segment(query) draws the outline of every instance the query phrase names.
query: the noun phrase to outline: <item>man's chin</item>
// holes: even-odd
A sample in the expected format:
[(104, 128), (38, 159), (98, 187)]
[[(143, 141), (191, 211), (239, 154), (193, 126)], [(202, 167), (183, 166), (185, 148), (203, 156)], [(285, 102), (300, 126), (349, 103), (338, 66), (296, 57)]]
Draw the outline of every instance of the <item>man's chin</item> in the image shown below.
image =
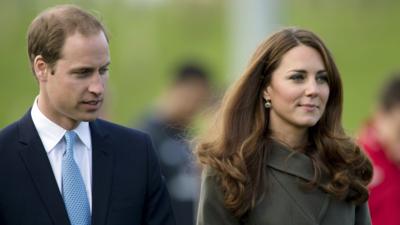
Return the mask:
[(98, 118), (96, 117), (97, 118), (84, 119), (81, 121), (86, 122), (91, 122), (96, 120)]
[(80, 120), (86, 122), (90, 122), (96, 120), (99, 116), (98, 114), (100, 113), (89, 113), (91, 114), (83, 115), (80, 119)]

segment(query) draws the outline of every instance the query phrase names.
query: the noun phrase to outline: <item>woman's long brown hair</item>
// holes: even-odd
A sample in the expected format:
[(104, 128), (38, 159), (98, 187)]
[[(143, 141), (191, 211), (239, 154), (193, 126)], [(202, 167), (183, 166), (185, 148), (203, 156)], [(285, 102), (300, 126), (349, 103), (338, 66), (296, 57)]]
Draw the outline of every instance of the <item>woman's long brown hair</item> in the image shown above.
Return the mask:
[(314, 168), (314, 179), (310, 182), (310, 186), (320, 185), (321, 171), (328, 172), (330, 180), (322, 185), (323, 189), (334, 197), (358, 204), (364, 202), (368, 199), (368, 192), (366, 186), (372, 177), (372, 167), (370, 162), (349, 137), (345, 134), (341, 124), (342, 104), (342, 85), (339, 72), (329, 51), (323, 43), (314, 33), (303, 29), (287, 28), (275, 33), (263, 42), (256, 50), (243, 74), (225, 95), (214, 124), (198, 141), (196, 148), (197, 157), (202, 165), (211, 167), (216, 171), (220, 187), (224, 196), (224, 204), (239, 220), (256, 205), (257, 201), (265, 192), (265, 168), (269, 138), (269, 110), (265, 109), (262, 92), (271, 80), (271, 74), (278, 67), (283, 55), (291, 49), (299, 45), (304, 45), (314, 48), (322, 57), (328, 76), (328, 83), (330, 90), (330, 94), (325, 111), (318, 123), (309, 129), (309, 141), (305, 153), (312, 159)]

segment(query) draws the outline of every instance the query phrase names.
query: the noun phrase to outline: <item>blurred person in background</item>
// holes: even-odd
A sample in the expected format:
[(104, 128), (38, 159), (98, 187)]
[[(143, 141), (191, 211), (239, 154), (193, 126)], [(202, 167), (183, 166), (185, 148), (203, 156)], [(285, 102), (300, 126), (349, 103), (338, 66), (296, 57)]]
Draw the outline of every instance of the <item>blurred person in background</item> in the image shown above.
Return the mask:
[(160, 172), (160, 167), (149, 136), (142, 132), (117, 125), (98, 118), (104, 98), (110, 60), (109, 41), (105, 27), (95, 16), (74, 5), (60, 5), (48, 9), (39, 14), (31, 23), (28, 30), (28, 53), (33, 73), (39, 88), (39, 92), (31, 107), (21, 119), (3, 129), (0, 133), (0, 225), (98, 225), (102, 224), (149, 225), (174, 225), (175, 223), (168, 193)]
[(172, 199), (172, 205), (175, 215), (177, 225), (190, 225), (194, 224), (196, 212), (196, 208), (200, 185), (200, 173), (193, 157), (192, 150), (188, 143), (190, 129), (193, 124), (194, 120), (205, 108), (211, 96), (211, 91), (209, 75), (205, 68), (199, 64), (194, 62), (188, 62), (180, 65), (173, 75), (173, 80), (164, 93), (160, 97), (152, 111), (144, 120), (140, 126), (143, 130), (151, 135), (160, 159), (162, 172), (165, 176), (166, 183)]
[(340, 74), (329, 51), (321, 40), (311, 31), (294, 28), (285, 28), (275, 33), (259, 45), (252, 57), (244, 73), (226, 94), (215, 123), (198, 141), (196, 152), (200, 162), (204, 166), (198, 212), (197, 225), (230, 225), (249, 224), (292, 225), (309, 224), (332, 225), (371, 225), (367, 204), (368, 194), (367, 186), (372, 176), (372, 166), (368, 159), (352, 140), (344, 132), (341, 122), (343, 98)]
[(359, 144), (366, 152), (372, 161), (374, 170), (372, 182), (369, 186), (370, 192), (369, 206), (373, 225), (400, 225), (400, 131), (400, 72), (396, 72), (391, 78), (387, 80), (381, 91), (378, 101), (376, 109), (372, 116), (363, 128), (359, 136)]

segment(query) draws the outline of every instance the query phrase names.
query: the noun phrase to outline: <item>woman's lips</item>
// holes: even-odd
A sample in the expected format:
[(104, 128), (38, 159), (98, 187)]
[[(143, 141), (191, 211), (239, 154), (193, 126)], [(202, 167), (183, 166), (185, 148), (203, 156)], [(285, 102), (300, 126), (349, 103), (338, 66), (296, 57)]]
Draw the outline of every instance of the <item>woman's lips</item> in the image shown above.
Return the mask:
[(319, 109), (319, 106), (315, 104), (299, 104), (299, 106), (303, 108), (307, 111), (313, 111)]

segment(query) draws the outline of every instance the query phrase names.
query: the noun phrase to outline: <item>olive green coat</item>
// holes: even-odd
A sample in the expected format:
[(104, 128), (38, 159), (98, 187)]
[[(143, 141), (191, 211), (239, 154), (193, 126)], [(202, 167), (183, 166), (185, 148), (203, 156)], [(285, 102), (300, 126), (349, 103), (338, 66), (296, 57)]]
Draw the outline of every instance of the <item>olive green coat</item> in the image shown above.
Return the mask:
[[(295, 153), (278, 144), (274, 144), (270, 152), (269, 158), (267, 161), (268, 191), (266, 195), (249, 215), (247, 224), (250, 225), (371, 225), (369, 211), (366, 203), (358, 206), (350, 203), (334, 199), (319, 188), (307, 191), (301, 184), (313, 178), (313, 170), (311, 160), (306, 155), (299, 153)], [(212, 169), (208, 168), (204, 170), (202, 177), (202, 184), (198, 212), (197, 225), (240, 225), (239, 221), (223, 206), (223, 197), (220, 189), (216, 182), (215, 173)]]

